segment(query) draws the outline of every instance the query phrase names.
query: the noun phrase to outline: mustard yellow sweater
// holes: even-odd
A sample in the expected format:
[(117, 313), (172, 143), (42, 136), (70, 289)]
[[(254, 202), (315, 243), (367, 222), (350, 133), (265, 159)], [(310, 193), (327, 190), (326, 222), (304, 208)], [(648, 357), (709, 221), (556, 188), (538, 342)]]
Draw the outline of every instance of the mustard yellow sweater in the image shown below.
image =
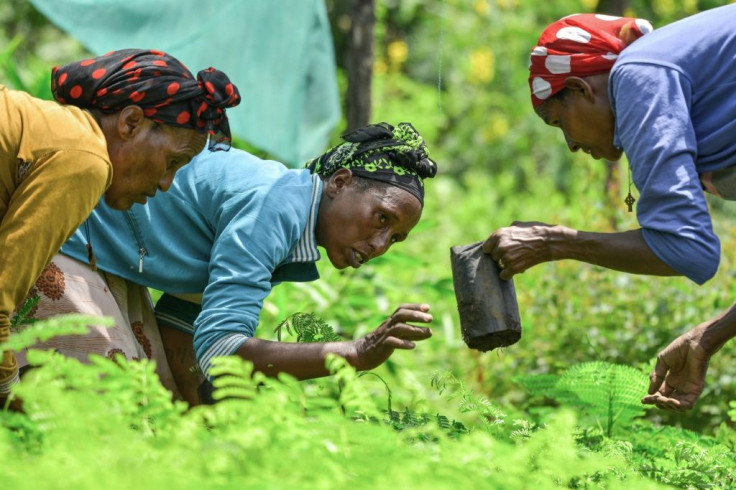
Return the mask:
[[(106, 140), (99, 126), (89, 113), (81, 109), (35, 98), (23, 92), (10, 90), (0, 84), (0, 346), (10, 335), (10, 314), (23, 300), (43, 269), (65, 241), (80, 225), (93, 209), (112, 180), (112, 168), (107, 151)], [(4, 352), (0, 364), (0, 394), (5, 393), (18, 380), (17, 363), (10, 352)]]

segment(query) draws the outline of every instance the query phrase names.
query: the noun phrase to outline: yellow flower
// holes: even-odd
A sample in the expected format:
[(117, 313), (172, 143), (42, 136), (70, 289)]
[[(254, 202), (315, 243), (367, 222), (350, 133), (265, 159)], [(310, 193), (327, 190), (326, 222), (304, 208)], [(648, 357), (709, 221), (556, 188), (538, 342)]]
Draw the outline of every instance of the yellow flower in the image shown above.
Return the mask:
[(481, 16), (485, 17), (488, 16), (488, 15), (490, 8), (489, 4), (487, 0), (476, 0), (474, 4), (474, 8), (477, 13)]
[(509, 131), (510, 127), (507, 119), (501, 115), (495, 114), (490, 116), (489, 120), (482, 132), (482, 137), (485, 142), (492, 142), (504, 137)]
[(471, 82), (482, 83), (490, 82), (494, 78), (495, 72), (495, 58), (491, 49), (486, 47), (487, 48), (481, 48), (471, 53), (470, 58), (470, 71), (469, 78)]
[(686, 12), (690, 15), (694, 14), (698, 12), (698, 1), (696, 0), (685, 0), (684, 3), (684, 8)]
[(675, 2), (672, 0), (655, 0), (652, 5), (653, 10), (659, 15), (663, 17), (667, 17), (672, 15), (675, 12), (676, 8)]
[(388, 55), (391, 65), (400, 65), (405, 62), (408, 56), (408, 47), (405, 41), (394, 41), (389, 44), (387, 49)]

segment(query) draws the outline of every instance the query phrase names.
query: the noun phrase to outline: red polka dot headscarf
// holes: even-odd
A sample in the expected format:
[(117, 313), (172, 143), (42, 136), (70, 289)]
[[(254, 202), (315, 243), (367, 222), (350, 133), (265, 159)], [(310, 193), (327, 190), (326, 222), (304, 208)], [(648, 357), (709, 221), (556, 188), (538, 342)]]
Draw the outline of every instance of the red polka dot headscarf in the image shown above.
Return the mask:
[(610, 71), (620, 52), (635, 40), (653, 30), (652, 26), (647, 20), (596, 14), (576, 14), (561, 19), (547, 27), (541, 35), (537, 45), (531, 52), (529, 81), (533, 106), (537, 106), (563, 89), (565, 79), (571, 76), (585, 77)]
[(85, 108), (98, 109), (105, 113), (114, 113), (130, 105), (139, 105), (144, 111), (145, 116), (160, 124), (199, 130), (210, 134), (210, 149), (219, 143), (230, 143), (231, 136), (225, 108), (238, 106), (241, 99), (237, 88), (224, 73), (211, 67), (199, 72), (196, 79), (184, 65), (172, 56), (157, 50), (126, 49), (110, 52), (101, 56), (54, 67), (52, 71), (51, 87), (53, 95), (58, 102)]

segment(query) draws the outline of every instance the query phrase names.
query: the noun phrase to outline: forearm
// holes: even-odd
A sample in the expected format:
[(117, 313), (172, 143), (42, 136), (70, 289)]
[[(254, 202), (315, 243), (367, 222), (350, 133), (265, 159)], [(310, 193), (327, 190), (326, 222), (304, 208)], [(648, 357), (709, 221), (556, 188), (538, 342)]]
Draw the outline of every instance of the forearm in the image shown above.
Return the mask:
[(611, 269), (629, 273), (665, 276), (681, 275), (666, 264), (654, 254), (644, 240), (640, 229), (614, 233), (600, 233), (580, 231), (561, 226), (550, 227), (549, 243), (552, 260), (571, 259), (581, 261)]
[(301, 380), (327, 376), (329, 373), (325, 367), (325, 361), (328, 354), (335, 354), (346, 358), (350, 364), (357, 367), (357, 357), (353, 342), (301, 343), (290, 343), (276, 342), (255, 338), (250, 338), (237, 350), (237, 355), (253, 363), (255, 369), (269, 376), (274, 376), (282, 372), (289, 374)]
[(712, 356), (729, 340), (736, 337), (736, 304), (734, 304), (724, 313), (712, 319), (705, 322), (694, 329), (693, 334), (695, 338), (708, 355)]

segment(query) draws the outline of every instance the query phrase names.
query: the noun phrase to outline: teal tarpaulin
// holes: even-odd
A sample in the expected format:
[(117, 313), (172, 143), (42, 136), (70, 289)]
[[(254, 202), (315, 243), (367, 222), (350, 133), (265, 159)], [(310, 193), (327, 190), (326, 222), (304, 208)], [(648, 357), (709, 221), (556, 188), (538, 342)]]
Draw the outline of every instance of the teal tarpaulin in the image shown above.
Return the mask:
[(163, 50), (180, 59), (193, 73), (211, 66), (224, 71), (239, 88), (244, 101), (236, 108), (228, 111), (234, 134), (288, 164), (298, 166), (323, 151), (340, 115), (333, 42), (323, 0), (231, 0), (207, 2), (200, 0), (31, 0), (34, 5), (55, 24), (78, 40), (95, 54), (126, 48), (146, 48)]

